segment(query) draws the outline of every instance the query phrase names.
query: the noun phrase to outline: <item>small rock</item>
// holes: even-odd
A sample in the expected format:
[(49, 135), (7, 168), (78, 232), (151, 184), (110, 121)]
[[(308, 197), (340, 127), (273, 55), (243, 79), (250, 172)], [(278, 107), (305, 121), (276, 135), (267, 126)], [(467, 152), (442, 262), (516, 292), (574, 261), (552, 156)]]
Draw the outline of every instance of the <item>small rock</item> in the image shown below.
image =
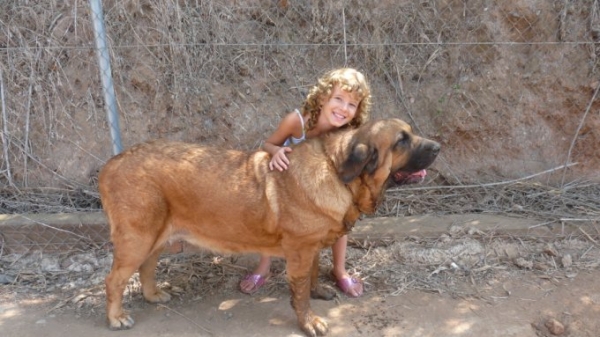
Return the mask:
[(567, 273), (565, 276), (570, 279), (574, 279), (578, 274), (579, 273), (573, 272), (571, 273)]
[(550, 244), (546, 244), (548, 245), (545, 247), (543, 252), (548, 255), (553, 257), (558, 256), (558, 252), (554, 246)]
[(533, 264), (533, 268), (537, 270), (545, 271), (550, 269), (550, 266), (547, 264), (543, 262), (536, 262), (534, 263)]
[(564, 326), (562, 323), (555, 319), (551, 318), (552, 319), (548, 319), (545, 323), (546, 328), (548, 329), (551, 334), (558, 336), (563, 334), (565, 330)]
[(56, 272), (61, 271), (61, 268), (57, 257), (45, 257), (41, 260), (41, 264), (40, 266), (42, 271), (49, 272)]
[(469, 227), (467, 231), (468, 235), (484, 235), (486, 234), (482, 231), (478, 229), (473, 227)]
[(562, 258), (562, 260), (561, 261), (564, 268), (568, 268), (572, 266), (572, 258), (570, 254), (565, 254)]
[(180, 287), (176, 286), (171, 286), (170, 290), (175, 293), (184, 293), (184, 289)]
[(15, 276), (11, 275), (4, 274), (0, 274), (0, 284), (11, 284), (15, 282), (16, 278)]
[(453, 240), (451, 238), (448, 234), (444, 233), (441, 236), (440, 234), (439, 241), (443, 243), (447, 243)]
[(533, 267), (533, 263), (532, 261), (528, 261), (521, 257), (519, 257), (513, 262), (519, 267), (525, 269), (532, 269)]
[(450, 236), (454, 236), (462, 233), (464, 229), (463, 228), (462, 226), (457, 225), (453, 225), (449, 228), (448, 232), (449, 231)]

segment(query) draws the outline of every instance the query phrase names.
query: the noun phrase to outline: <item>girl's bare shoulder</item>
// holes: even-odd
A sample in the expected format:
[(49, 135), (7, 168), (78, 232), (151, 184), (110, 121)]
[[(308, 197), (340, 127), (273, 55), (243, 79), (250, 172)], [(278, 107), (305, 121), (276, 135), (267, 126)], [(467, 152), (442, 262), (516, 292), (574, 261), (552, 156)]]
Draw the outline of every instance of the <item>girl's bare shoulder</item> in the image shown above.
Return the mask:
[(302, 128), (304, 124), (301, 116), (297, 112), (292, 111), (284, 116), (279, 125), (279, 129), (287, 130), (288, 134), (292, 135), (297, 136), (302, 134)]

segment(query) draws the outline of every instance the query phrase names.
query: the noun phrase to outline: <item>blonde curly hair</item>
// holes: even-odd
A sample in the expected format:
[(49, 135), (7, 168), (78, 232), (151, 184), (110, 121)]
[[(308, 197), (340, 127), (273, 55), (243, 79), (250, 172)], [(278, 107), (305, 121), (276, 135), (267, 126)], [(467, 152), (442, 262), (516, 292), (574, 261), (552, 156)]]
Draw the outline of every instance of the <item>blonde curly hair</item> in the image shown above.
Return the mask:
[(315, 127), (321, 112), (322, 104), (323, 99), (331, 96), (334, 86), (338, 85), (342, 90), (357, 94), (360, 101), (355, 116), (346, 126), (356, 128), (363, 124), (368, 120), (371, 106), (371, 93), (370, 88), (363, 74), (355, 69), (351, 68), (341, 68), (330, 71), (318, 79), (317, 83), (310, 91), (302, 108), (302, 114), (310, 116), (306, 127), (306, 131), (310, 130)]

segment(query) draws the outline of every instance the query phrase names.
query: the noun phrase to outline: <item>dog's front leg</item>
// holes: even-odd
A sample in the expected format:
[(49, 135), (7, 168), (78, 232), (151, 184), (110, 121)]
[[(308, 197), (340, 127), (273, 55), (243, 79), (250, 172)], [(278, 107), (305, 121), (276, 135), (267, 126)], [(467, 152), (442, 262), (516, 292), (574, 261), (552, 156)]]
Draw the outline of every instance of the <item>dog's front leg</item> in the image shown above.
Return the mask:
[(318, 259), (319, 249), (315, 247), (314, 248), (302, 247), (303, 248), (292, 250), (286, 252), (286, 260), (288, 280), (292, 296), (291, 299), (291, 304), (297, 316), (299, 325), (305, 334), (311, 337), (322, 336), (328, 332), (328, 326), (324, 319), (314, 314), (310, 306), (311, 279), (312, 277), (311, 270), (316, 259), (318, 265)]

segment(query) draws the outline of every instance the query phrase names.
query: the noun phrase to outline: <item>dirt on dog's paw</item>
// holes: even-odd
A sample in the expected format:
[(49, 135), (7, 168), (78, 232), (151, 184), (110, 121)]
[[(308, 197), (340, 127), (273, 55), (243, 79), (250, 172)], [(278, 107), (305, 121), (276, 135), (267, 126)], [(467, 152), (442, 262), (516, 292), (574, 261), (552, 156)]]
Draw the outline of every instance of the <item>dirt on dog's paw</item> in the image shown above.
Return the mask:
[(310, 337), (325, 336), (328, 332), (328, 325), (326, 321), (320, 317), (313, 314), (310, 314), (306, 324), (302, 325), (301, 327), (305, 334)]
[(112, 330), (124, 330), (131, 329), (135, 323), (132, 317), (127, 313), (122, 313), (122, 314), (115, 318), (113, 318), (109, 319), (109, 329)]

